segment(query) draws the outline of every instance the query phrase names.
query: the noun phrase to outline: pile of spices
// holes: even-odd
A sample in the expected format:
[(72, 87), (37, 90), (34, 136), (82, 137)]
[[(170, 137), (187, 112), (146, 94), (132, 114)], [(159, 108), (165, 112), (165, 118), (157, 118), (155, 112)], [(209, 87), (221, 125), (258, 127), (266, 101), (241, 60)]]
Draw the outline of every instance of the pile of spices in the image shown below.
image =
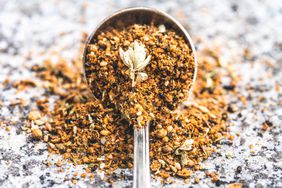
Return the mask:
[[(93, 99), (92, 95), (88, 90), (88, 85), (83, 80), (81, 60), (77, 58), (73, 59), (72, 65), (68, 65), (65, 59), (58, 57), (58, 63), (47, 59), (42, 65), (33, 65), (32, 70), (42, 81), (42, 86), (38, 83), (32, 87), (44, 87), (45, 91), (44, 97), (36, 101), (38, 109), (31, 110), (27, 117), (27, 122), (23, 129), (30, 133), (35, 140), (40, 139), (47, 143), (49, 152), (62, 155), (64, 159), (76, 164), (87, 164), (86, 172), (93, 172), (97, 170), (102, 170), (110, 176), (118, 168), (133, 168), (133, 127), (119, 110), (113, 106), (104, 104), (103, 94), (95, 96), (99, 99)], [(226, 92), (232, 92), (236, 85), (236, 81), (230, 69), (224, 67), (220, 64), (218, 55), (211, 50), (202, 50), (198, 56), (199, 64), (198, 78), (192, 94), (192, 101), (173, 113), (156, 115), (150, 127), (150, 149), (151, 171), (154, 177), (169, 181), (169, 177), (178, 177), (187, 180), (196, 171), (202, 169), (201, 161), (208, 158), (212, 153), (216, 151), (216, 147), (223, 138), (233, 140), (234, 136), (229, 134), (228, 115), (228, 105), (225, 101)], [(231, 81), (228, 88), (222, 85), (221, 78), (227, 75)], [(125, 75), (123, 78), (132, 90), (131, 81)], [(56, 97), (54, 107), (48, 99)], [(216, 174), (210, 176), (214, 181), (218, 180)], [(116, 63), (123, 65), (121, 61), (117, 59)], [(139, 88), (138, 84), (146, 83), (137, 83), (134, 89)], [(58, 162), (62, 167), (62, 161)]]
[(117, 108), (129, 120), (132, 125), (139, 126), (144, 126), (148, 121), (169, 113), (176, 109), (184, 100), (188, 98), (189, 92), (193, 82), (195, 69), (194, 58), (191, 51), (183, 38), (172, 31), (166, 29), (164, 25), (157, 27), (153, 24), (149, 25), (141, 25), (135, 24), (121, 30), (114, 29), (104, 33), (99, 34), (87, 47), (87, 54), (85, 66), (86, 78), (96, 99), (101, 101), (104, 106)]

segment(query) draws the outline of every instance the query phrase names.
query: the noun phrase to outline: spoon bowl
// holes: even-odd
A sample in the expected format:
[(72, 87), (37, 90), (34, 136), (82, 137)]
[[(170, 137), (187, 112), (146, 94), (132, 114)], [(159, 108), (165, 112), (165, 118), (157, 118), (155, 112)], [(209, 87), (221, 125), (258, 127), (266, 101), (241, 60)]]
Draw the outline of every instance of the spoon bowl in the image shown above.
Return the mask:
[[(135, 7), (133, 8), (126, 8), (114, 13), (110, 16), (103, 20), (89, 36), (86, 42), (86, 46), (94, 42), (94, 41), (100, 33), (109, 31), (113, 29), (122, 29), (134, 24), (143, 24), (150, 25), (152, 22), (156, 25), (165, 25), (166, 28), (175, 31), (178, 35), (182, 36), (191, 50), (191, 53), (194, 57), (194, 61), (195, 67), (194, 72), (193, 83), (195, 82), (197, 73), (197, 60), (196, 53), (194, 45), (190, 36), (183, 26), (176, 20), (172, 17), (166, 13), (157, 9), (145, 7)], [(86, 62), (86, 57), (87, 51), (85, 46), (83, 57), (83, 66)], [(190, 93), (191, 91), (193, 89), (190, 89)]]

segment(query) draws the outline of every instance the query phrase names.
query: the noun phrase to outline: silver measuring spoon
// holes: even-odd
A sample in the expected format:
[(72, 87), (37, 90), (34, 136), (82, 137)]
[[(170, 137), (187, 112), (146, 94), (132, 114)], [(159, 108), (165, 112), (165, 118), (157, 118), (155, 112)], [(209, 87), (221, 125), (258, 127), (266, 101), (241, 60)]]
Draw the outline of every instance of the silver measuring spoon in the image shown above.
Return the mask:
[[(92, 33), (88, 38), (84, 52), (83, 59), (83, 63), (86, 64), (87, 45), (92, 43), (95, 38), (102, 32), (109, 31), (113, 29), (120, 29), (125, 28), (133, 24), (145, 24), (150, 25), (151, 21), (156, 25), (165, 25), (165, 27), (174, 31), (179, 35), (183, 37), (187, 44), (190, 48), (194, 57), (195, 69), (193, 81), (195, 81), (196, 77), (197, 69), (197, 62), (195, 50), (192, 40), (188, 33), (182, 25), (172, 17), (166, 13), (162, 11), (156, 9), (144, 7), (137, 7), (133, 8), (126, 8), (114, 13), (103, 21)], [(146, 126), (142, 128), (134, 128), (134, 169), (133, 188), (148, 188), (151, 186), (150, 175), (149, 145), (149, 121)]]

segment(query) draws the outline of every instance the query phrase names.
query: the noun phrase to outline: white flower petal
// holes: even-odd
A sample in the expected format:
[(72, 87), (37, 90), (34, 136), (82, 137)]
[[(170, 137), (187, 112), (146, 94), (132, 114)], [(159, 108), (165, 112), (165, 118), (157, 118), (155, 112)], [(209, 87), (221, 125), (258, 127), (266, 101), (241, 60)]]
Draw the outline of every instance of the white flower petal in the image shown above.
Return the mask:
[(185, 140), (186, 141), (182, 144), (183, 145), (179, 147), (179, 150), (182, 150), (187, 151), (192, 150), (194, 141), (193, 139), (189, 139)]
[(139, 46), (136, 50), (135, 48), (135, 53), (136, 59), (137, 59), (139, 63), (144, 61), (146, 57), (146, 52), (144, 47), (143, 46)]
[(151, 55), (150, 55), (141, 63), (139, 63), (141, 64), (136, 67), (136, 71), (140, 71), (144, 69), (148, 64), (151, 58)]
[(135, 78), (135, 72), (131, 70), (130, 69), (129, 75), (130, 79), (134, 80)]
[(136, 82), (140, 82), (144, 81), (148, 79), (148, 75), (147, 74), (142, 72), (138, 72), (136, 76)]
[(129, 49), (127, 51), (130, 61), (131, 60), (133, 67), (134, 67), (136, 59), (135, 61), (135, 53), (133, 48), (129, 47)]
[(133, 68), (133, 65), (131, 59), (130, 59), (128, 54), (127, 51), (125, 53), (122, 48), (119, 48), (119, 53), (122, 60), (127, 67), (132, 68)]
[(126, 51), (125, 54), (125, 59), (127, 63), (129, 66), (127, 66), (131, 69), (133, 69), (133, 62), (130, 57), (129, 51)]

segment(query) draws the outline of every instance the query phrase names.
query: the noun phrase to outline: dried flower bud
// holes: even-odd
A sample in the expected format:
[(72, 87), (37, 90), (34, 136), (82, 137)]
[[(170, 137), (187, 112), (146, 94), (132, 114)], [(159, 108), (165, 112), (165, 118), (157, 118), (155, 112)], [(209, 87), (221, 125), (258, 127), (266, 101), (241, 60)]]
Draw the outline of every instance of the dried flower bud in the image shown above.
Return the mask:
[(136, 72), (138, 71), (142, 71), (148, 64), (151, 58), (150, 54), (146, 59), (146, 55), (145, 46), (141, 43), (136, 42), (138, 41), (133, 41), (135, 42), (131, 44), (129, 48), (125, 53), (121, 47), (119, 50), (120, 56), (125, 65), (129, 68), (129, 75), (131, 80), (132, 78), (132, 86), (134, 87), (136, 83), (137, 82), (141, 82), (147, 79), (148, 77), (148, 75), (146, 73), (142, 72)]

